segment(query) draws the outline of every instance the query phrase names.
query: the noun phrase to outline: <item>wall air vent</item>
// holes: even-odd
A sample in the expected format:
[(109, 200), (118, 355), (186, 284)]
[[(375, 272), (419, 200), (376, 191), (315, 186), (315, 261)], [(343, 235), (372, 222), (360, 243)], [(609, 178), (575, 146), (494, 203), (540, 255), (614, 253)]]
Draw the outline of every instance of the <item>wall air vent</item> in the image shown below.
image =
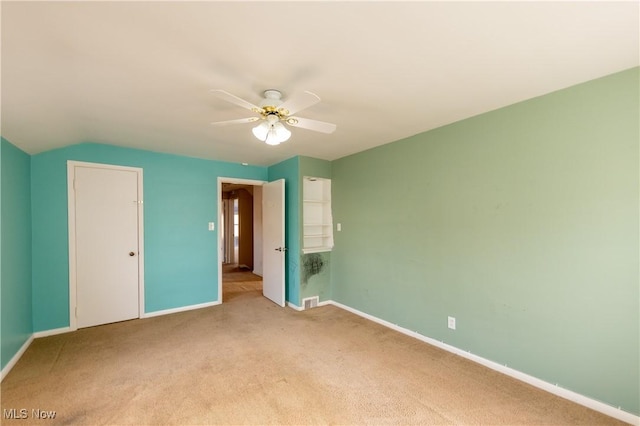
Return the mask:
[(319, 296), (313, 296), (315, 297), (311, 297), (303, 299), (303, 308), (304, 310), (317, 307), (319, 302)]

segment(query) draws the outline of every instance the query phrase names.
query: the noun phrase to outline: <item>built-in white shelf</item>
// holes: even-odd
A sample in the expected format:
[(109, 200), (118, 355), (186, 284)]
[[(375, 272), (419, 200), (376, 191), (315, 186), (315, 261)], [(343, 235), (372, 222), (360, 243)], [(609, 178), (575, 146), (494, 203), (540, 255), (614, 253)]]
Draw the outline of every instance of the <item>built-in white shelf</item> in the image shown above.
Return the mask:
[(303, 253), (313, 253), (326, 251), (330, 251), (333, 246), (333, 227), (331, 211), (331, 180), (325, 178), (303, 177)]

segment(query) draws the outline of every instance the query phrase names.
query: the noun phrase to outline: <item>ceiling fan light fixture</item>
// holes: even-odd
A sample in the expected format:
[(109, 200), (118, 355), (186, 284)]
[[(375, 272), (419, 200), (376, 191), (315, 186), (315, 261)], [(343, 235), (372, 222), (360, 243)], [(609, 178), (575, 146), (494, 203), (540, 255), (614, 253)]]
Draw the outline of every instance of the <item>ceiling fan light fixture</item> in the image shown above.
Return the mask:
[(278, 123), (273, 124), (271, 129), (273, 133), (274, 136), (277, 137), (278, 143), (284, 142), (288, 140), (290, 138), (291, 134), (291, 132), (280, 122), (276, 122)]
[(258, 139), (270, 145), (277, 145), (288, 140), (292, 133), (281, 123), (279, 121), (278, 117), (274, 115), (269, 115), (267, 119), (252, 129), (254, 136)]
[(252, 131), (255, 137), (261, 141), (265, 141), (267, 137), (268, 133), (270, 129), (270, 125), (267, 121), (262, 121), (259, 125), (253, 128)]
[(271, 134), (272, 133), (270, 130), (270, 133), (264, 141), (267, 145), (269, 145), (273, 146), (278, 145), (281, 143), (277, 138), (278, 137), (272, 137)]

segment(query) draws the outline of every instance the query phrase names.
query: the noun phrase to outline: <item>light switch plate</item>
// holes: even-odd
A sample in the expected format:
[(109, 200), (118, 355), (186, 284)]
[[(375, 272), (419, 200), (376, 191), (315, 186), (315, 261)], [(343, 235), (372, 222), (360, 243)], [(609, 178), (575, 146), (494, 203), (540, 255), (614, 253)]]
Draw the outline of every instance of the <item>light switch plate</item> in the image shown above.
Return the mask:
[(451, 329), (455, 330), (456, 328), (456, 321), (455, 317), (448, 316), (448, 328)]
[(209, 231), (213, 231), (215, 230), (215, 226), (214, 222), (209, 222), (208, 225), (208, 229)]

